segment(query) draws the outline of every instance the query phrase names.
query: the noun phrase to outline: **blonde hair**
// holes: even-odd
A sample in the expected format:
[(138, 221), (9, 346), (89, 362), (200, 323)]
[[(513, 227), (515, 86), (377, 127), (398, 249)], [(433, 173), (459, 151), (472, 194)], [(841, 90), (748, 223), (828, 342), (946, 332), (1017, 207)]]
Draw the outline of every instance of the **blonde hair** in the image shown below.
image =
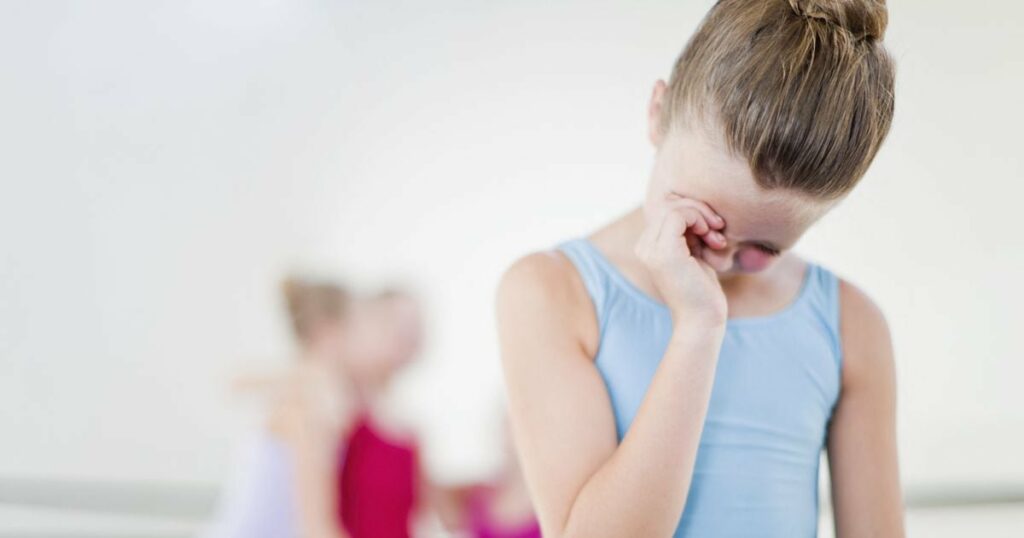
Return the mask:
[(310, 280), (290, 275), (283, 281), (281, 287), (294, 334), (298, 340), (305, 341), (311, 336), (313, 329), (321, 323), (340, 320), (347, 314), (351, 299), (350, 293), (342, 287), (331, 282)]
[(851, 190), (865, 173), (889, 131), (894, 111), (895, 64), (882, 43), (888, 20), (885, 0), (719, 0), (710, 10), (676, 61), (663, 104), (661, 123), (662, 132), (692, 120), (720, 129), (730, 151), (746, 159), (758, 184), (765, 188), (790, 189), (824, 199), (837, 199)]

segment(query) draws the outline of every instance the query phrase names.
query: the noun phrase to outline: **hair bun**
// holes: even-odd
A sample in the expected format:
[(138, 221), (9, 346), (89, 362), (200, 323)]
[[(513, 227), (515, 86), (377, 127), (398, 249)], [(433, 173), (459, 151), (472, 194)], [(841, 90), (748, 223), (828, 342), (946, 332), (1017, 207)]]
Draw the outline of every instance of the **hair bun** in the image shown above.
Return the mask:
[(789, 4), (797, 15), (808, 19), (821, 20), (848, 31), (857, 39), (870, 39), (881, 40), (884, 36), (888, 21), (887, 7), (884, 0), (787, 0)]

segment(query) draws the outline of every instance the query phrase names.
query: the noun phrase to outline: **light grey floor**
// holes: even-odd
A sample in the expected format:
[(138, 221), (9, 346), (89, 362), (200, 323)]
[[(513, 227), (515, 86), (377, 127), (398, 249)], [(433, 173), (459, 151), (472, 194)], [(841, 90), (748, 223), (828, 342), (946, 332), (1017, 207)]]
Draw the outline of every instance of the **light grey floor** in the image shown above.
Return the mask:
[(201, 528), (202, 520), (164, 516), (144, 516), (36, 506), (10, 505), (0, 505), (0, 538), (125, 538), (129, 537), (148, 538), (181, 538), (195, 536)]
[[(958, 538), (971, 537), (1000, 538), (1021, 538), (1024, 534), (1024, 504), (1015, 503), (1011, 504), (983, 505), (952, 507), (909, 509), (906, 514), (907, 535), (911, 537), (930, 538)], [(834, 538), (829, 514), (822, 514), (819, 538)]]
[[(180, 538), (196, 536), (212, 513), (216, 498), (216, 487), (196, 485), (90, 483), (46, 480), (0, 478), (0, 538)], [(1021, 538), (1024, 533), (1024, 489), (1011, 487), (979, 487), (960, 486), (953, 488), (909, 489), (907, 519), (908, 536), (928, 538), (960, 538), (966, 536), (983, 536), (987, 538)], [(819, 538), (833, 538), (829, 506), (823, 502)], [(445, 536), (432, 529), (426, 536)]]
[[(154, 538), (180, 538), (196, 536), (202, 527), (203, 520), (118, 514), (101, 514), (89, 512), (41, 507), (0, 506), (0, 538), (119, 538), (123, 537)], [(1024, 505), (1018, 504), (975, 506), (959, 508), (910, 509), (907, 513), (908, 536), (928, 538), (962, 538), (968, 536), (983, 536), (987, 538), (1019, 538), (1024, 535)], [(831, 524), (827, 514), (823, 514), (819, 538), (833, 538)]]

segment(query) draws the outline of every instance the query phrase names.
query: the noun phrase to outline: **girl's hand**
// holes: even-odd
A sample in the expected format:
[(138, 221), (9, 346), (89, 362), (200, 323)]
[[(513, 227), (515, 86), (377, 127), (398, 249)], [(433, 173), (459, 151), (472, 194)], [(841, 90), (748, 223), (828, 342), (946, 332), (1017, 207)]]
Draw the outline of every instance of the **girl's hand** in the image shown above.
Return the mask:
[(342, 431), (347, 427), (353, 413), (352, 404), (333, 379), (329, 379), (329, 372), (325, 372), (310, 365), (300, 365), (279, 379), (272, 396), (272, 406), (270, 418), (271, 429), (287, 440), (310, 435), (323, 439), (326, 445), (333, 447)]
[(725, 221), (702, 202), (676, 195), (672, 196), (647, 214), (647, 223), (635, 246), (635, 253), (647, 268), (662, 300), (670, 308), (675, 323), (697, 324), (709, 327), (724, 326), (727, 318), (727, 303), (716, 273), (700, 256), (703, 248), (724, 248), (727, 240), (720, 231), (725, 225)]

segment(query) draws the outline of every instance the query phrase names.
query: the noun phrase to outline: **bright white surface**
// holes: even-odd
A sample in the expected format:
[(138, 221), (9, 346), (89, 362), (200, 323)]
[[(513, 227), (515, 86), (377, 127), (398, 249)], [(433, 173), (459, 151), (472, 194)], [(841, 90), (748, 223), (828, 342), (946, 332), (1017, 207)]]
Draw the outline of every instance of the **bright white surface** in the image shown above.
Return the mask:
[[(493, 462), (490, 435), (499, 388), (490, 302), (500, 271), (518, 255), (592, 229), (639, 200), (651, 155), (644, 141), (644, 109), (652, 82), (663, 76), (710, 2), (456, 2), (406, 3), (305, 0), (7, 2), (0, 12), (0, 257), (0, 474), (121, 479), (220, 481), (243, 416), (226, 396), (225, 381), (238, 368), (284, 362), (288, 349), (275, 283), (290, 266), (334, 271), (357, 285), (407, 277), (423, 292), (432, 314), (427, 361), (408, 379), (408, 397), (424, 420), (431, 463), (439, 476), (454, 478), (478, 473)], [(1024, 186), (1019, 142), (1024, 86), (1022, 3), (1001, 0), (973, 10), (959, 1), (893, 1), (889, 37), (900, 67), (897, 121), (887, 145), (859, 190), (805, 239), (799, 250), (852, 278), (882, 303), (894, 331), (899, 362), (902, 464), (906, 482), (1024, 480), (1024, 412), (1019, 275), (1024, 271), (1018, 223)]]

